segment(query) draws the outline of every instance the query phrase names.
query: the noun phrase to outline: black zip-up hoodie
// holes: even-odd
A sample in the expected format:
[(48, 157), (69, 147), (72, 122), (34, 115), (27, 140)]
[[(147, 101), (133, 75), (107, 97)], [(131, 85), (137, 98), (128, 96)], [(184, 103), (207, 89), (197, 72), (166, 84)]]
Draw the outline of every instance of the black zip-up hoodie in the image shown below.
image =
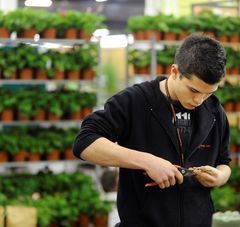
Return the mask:
[[(125, 89), (108, 100), (103, 110), (99, 110), (85, 118), (82, 124), (81, 129), (75, 140), (73, 151), (75, 156), (79, 157), (81, 152), (89, 145), (98, 138), (104, 137), (123, 146), (140, 151), (151, 153), (167, 160), (174, 164), (180, 164), (180, 151), (175, 128), (172, 122), (172, 114), (168, 102), (159, 89), (159, 81), (165, 79), (162, 77), (149, 82), (145, 82)], [(119, 215), (121, 220), (120, 227), (210, 227), (212, 215), (214, 209), (210, 194), (210, 189), (203, 186), (197, 181), (195, 177), (185, 177), (183, 184), (174, 186), (164, 189), (157, 187), (151, 187), (145, 188), (144, 185), (151, 180), (144, 175), (142, 170), (134, 170), (121, 168), (119, 179), (118, 198), (117, 202)], [(230, 161), (229, 142), (229, 128), (226, 116), (223, 109), (214, 94), (200, 106), (195, 109), (195, 124), (189, 150), (185, 159), (184, 167), (189, 167), (207, 165), (216, 166), (220, 164), (228, 164)]]

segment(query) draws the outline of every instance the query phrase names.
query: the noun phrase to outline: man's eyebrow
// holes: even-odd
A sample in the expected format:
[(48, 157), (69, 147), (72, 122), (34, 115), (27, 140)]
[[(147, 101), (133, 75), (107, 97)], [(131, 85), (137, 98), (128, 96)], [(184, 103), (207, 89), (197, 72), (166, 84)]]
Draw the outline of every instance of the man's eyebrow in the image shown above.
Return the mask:
[(217, 89), (211, 92), (207, 93), (201, 92), (196, 89), (189, 86), (189, 90), (190, 89), (195, 92), (203, 94), (213, 94)]

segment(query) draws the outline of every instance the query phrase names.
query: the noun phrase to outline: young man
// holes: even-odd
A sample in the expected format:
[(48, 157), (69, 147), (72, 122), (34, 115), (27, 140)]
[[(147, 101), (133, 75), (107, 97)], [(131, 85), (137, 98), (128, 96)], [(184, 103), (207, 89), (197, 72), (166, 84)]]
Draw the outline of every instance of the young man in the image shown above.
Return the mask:
[[(214, 209), (210, 194), (211, 188), (222, 185), (227, 181), (230, 176), (229, 128), (225, 112), (213, 94), (217, 89), (220, 82), (225, 75), (225, 67), (226, 61), (224, 49), (219, 42), (203, 35), (191, 35), (185, 40), (176, 53), (175, 61), (171, 68), (171, 73), (168, 78), (160, 77), (150, 82), (145, 82), (125, 89), (108, 100), (103, 110), (97, 111), (85, 119), (74, 143), (74, 155), (83, 159), (101, 165), (120, 167), (120, 172), (118, 190), (118, 209), (121, 222), (118, 226), (123, 227), (211, 227), (211, 219)], [(189, 176), (183, 176), (176, 165), (190, 169)]]

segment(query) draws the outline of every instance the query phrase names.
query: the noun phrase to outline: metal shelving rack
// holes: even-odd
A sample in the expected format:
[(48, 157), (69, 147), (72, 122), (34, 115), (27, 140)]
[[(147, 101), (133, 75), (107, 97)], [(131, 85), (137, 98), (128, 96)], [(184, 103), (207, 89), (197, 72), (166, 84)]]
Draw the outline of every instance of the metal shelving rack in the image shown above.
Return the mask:
[[(21, 172), (21, 170), (25, 171), (26, 169), (31, 172), (35, 173), (42, 169), (47, 168), (51, 169), (54, 172), (73, 171), (86, 163), (79, 159), (74, 160), (45, 161), (27, 162), (13, 162), (1, 163), (0, 168), (0, 174), (2, 174), (9, 171), (18, 170)], [(39, 39), (35, 37), (34, 39), (16, 38), (4, 39), (6, 38), (0, 38), (0, 47), (7, 45), (12, 46), (16, 46), (23, 43), (35, 46), (42, 46), (45, 48), (71, 48), (75, 45), (83, 44), (86, 40), (74, 39)], [(0, 86), (7, 85), (43, 85), (47, 89), (54, 86), (56, 87), (70, 83), (79, 84), (77, 85), (86, 89), (84, 90), (89, 90), (90, 86), (97, 91), (97, 81), (77, 80), (53, 80), (49, 79), (45, 80), (34, 80), (4, 79), (0, 79)], [(55, 126), (60, 128), (79, 127), (79, 129), (83, 120), (69, 120), (49, 121), (22, 121), (0, 122), (0, 131), (5, 127), (19, 126), (23, 125), (34, 126), (39, 125), (39, 126), (47, 128), (51, 126)], [(92, 174), (99, 175), (99, 171), (94, 165), (93, 167), (94, 170)], [(55, 46), (51, 44), (56, 44)]]

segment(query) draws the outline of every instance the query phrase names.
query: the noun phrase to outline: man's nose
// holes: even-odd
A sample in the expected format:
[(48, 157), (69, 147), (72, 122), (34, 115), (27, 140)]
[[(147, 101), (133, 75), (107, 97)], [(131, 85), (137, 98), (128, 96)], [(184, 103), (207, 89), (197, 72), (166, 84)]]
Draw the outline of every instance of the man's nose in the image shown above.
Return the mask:
[(205, 99), (205, 95), (201, 94), (196, 94), (198, 95), (195, 95), (193, 99), (195, 105), (196, 104), (198, 106), (202, 104)]

